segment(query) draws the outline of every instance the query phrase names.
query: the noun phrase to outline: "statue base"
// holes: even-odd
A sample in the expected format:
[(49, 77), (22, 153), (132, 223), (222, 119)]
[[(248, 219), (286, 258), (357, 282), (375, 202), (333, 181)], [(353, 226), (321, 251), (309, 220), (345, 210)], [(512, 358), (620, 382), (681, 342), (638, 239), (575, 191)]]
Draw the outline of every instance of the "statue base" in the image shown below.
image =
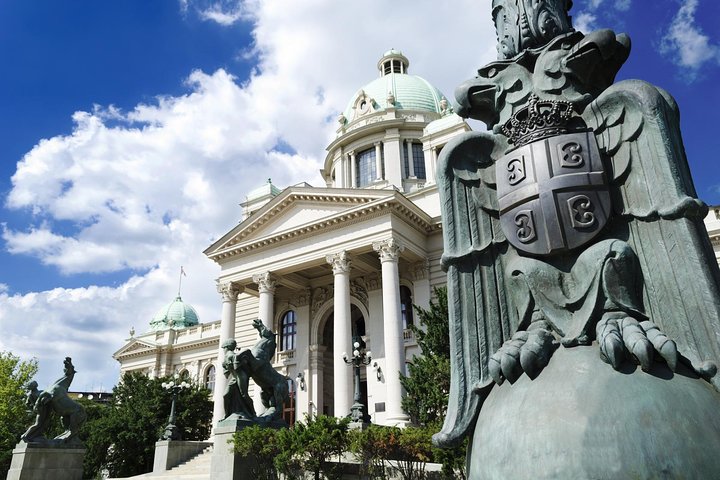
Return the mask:
[(185, 462), (201, 453), (205, 449), (213, 445), (211, 442), (193, 441), (163, 440), (159, 440), (155, 445), (155, 449), (153, 469), (153, 473), (163, 472), (169, 470), (182, 463)]
[(720, 467), (720, 394), (683, 365), (673, 374), (664, 363), (655, 362), (649, 373), (626, 361), (620, 372), (600, 360), (597, 344), (588, 347), (558, 348), (548, 365), (534, 381), (524, 375), (513, 385), (506, 381), (503, 385), (493, 387), (480, 412), (472, 440), (468, 468), (468, 478), (525, 480), (660, 478), (664, 479), (717, 478)]
[(7, 475), (7, 480), (83, 480), (83, 463), (85, 448), (79, 444), (72, 445), (19, 442), (13, 452), (11, 465)]
[(235, 454), (232, 441), (234, 433), (248, 427), (258, 425), (267, 428), (288, 428), (287, 423), (283, 421), (267, 422), (261, 422), (245, 419), (236, 414), (234, 414), (223, 420), (219, 421), (214, 431), (214, 446), (211, 461), (211, 473), (210, 477), (214, 480), (243, 480), (247, 478), (248, 466), (251, 460), (245, 457)]

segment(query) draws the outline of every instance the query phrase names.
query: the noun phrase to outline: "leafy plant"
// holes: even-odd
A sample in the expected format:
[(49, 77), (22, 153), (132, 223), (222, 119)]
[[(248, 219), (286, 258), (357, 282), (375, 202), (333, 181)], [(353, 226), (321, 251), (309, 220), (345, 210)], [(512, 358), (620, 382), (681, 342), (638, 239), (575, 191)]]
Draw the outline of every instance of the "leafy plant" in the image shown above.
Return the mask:
[[(325, 479), (339, 479), (342, 473), (342, 467), (339, 462), (341, 456), (347, 449), (349, 445), (348, 430), (349, 418), (338, 419), (330, 416), (319, 415), (315, 417), (306, 416), (304, 422), (297, 422), (292, 430), (293, 444), (293, 451), (300, 457), (303, 468), (312, 473), (315, 480)], [(332, 461), (333, 457), (336, 461)]]
[(235, 433), (233, 437), (234, 449), (235, 453), (243, 456), (247, 458), (249, 467), (249, 478), (260, 480), (276, 480), (278, 476), (277, 470), (275, 464), (275, 458), (282, 453), (282, 446), (278, 435), (278, 431), (272, 428), (265, 428), (258, 426), (247, 427)]
[(37, 360), (23, 361), (18, 357), (9, 352), (0, 352), (0, 400), (0, 449), (0, 478), (4, 478), (10, 467), (12, 456), (12, 451), (23, 433), (32, 422), (32, 416), (27, 410), (25, 403), (25, 392), (24, 387), (37, 372)]

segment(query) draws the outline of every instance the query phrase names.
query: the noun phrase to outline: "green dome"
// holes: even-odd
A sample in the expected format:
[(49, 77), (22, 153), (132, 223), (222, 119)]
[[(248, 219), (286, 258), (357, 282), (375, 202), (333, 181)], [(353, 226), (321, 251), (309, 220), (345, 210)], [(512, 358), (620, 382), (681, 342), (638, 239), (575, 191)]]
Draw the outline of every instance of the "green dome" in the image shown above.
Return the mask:
[(199, 323), (198, 315), (194, 308), (190, 305), (182, 301), (179, 295), (175, 300), (162, 308), (156, 313), (150, 323), (151, 329), (155, 331), (160, 330), (164, 330), (169, 328), (176, 329), (180, 329), (196, 325)]
[(385, 53), (378, 63), (378, 67), (381, 76), (359, 89), (349, 102), (343, 114), (347, 121), (351, 122), (363, 114), (355, 111), (363, 99), (373, 99), (372, 111), (380, 111), (390, 107), (402, 110), (427, 111), (441, 114), (442, 108), (440, 103), (444, 96), (438, 89), (421, 77), (407, 74), (408, 60), (399, 50), (391, 49)]

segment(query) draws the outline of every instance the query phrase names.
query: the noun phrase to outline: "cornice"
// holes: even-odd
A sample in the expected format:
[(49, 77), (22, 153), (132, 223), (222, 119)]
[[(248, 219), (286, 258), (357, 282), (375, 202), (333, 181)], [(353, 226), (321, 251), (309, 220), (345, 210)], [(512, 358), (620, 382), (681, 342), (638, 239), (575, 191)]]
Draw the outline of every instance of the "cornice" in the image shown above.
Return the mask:
[(222, 260), (236, 255), (271, 247), (279, 243), (297, 241), (306, 235), (321, 231), (325, 232), (340, 229), (359, 222), (389, 213), (398, 214), (417, 230), (422, 233), (427, 234), (440, 230), (441, 226), (423, 212), (418, 212), (419, 208), (396, 192), (388, 196), (365, 203), (357, 208), (353, 208), (324, 218), (320, 220), (299, 226), (287, 231), (283, 231), (264, 237), (245, 242), (233, 241), (226, 247), (207, 254), (209, 258), (218, 263)]

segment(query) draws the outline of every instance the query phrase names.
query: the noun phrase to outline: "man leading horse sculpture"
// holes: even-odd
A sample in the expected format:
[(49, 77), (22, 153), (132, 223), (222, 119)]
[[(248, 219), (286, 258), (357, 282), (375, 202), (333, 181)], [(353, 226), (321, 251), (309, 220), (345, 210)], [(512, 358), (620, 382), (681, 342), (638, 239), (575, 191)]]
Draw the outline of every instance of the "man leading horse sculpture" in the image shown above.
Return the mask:
[[(260, 422), (272, 422), (280, 419), (282, 414), (282, 405), (289, 398), (288, 377), (277, 372), (273, 367), (271, 361), (277, 346), (274, 333), (259, 320), (255, 319), (252, 326), (259, 332), (260, 340), (250, 349), (246, 349), (236, 353), (237, 342), (233, 339), (227, 340), (222, 346), (225, 351), (223, 366), (224, 373), (229, 382), (224, 396), (225, 418), (235, 414), (244, 419)], [(266, 410), (258, 416), (248, 393), (249, 379), (252, 379), (261, 390), (261, 401)]]

